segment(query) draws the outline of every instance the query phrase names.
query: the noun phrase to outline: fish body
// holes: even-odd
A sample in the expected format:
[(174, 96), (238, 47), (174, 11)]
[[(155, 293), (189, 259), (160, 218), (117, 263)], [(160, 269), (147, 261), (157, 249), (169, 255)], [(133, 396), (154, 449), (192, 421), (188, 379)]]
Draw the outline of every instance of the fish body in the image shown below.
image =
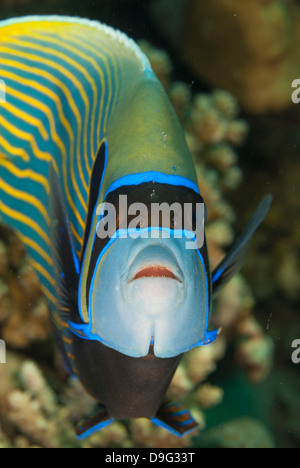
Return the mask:
[[(227, 282), (242, 264), (250, 238), (270, 208), (271, 198), (267, 196), (259, 206), (246, 229), (219, 267), (211, 274), (205, 236), (199, 244), (196, 230), (198, 209), (203, 204), (194, 167), (181, 126), (162, 86), (154, 74), (148, 60), (135, 43), (123, 34), (97, 22), (65, 17), (29, 17), (0, 22), (0, 77), (5, 83), (5, 102), (0, 105), (0, 219), (15, 229), (25, 244), (50, 304), (55, 335), (68, 372), (78, 377), (88, 392), (103, 405), (102, 411), (77, 428), (77, 437), (82, 438), (119, 419), (146, 417), (177, 435), (184, 434), (198, 427), (189, 412), (164, 396), (183, 354), (196, 346), (208, 345), (216, 339), (217, 331), (208, 331), (213, 293)], [(148, 209), (163, 203), (180, 208), (191, 207), (188, 228), (178, 227), (170, 211), (168, 228), (160, 218), (143, 217), (133, 226), (137, 211), (125, 212), (121, 206), (125, 196), (128, 207), (144, 206)], [(109, 206), (115, 210), (115, 224), (111, 236), (100, 236)]]

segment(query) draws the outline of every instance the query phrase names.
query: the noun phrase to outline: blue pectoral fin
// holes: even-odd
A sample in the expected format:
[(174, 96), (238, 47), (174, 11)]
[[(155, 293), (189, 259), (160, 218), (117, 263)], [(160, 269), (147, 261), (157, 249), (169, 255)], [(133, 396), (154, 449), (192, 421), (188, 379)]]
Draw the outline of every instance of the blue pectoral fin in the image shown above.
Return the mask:
[(85, 339), (91, 339), (91, 337), (89, 333), (89, 324), (83, 324), (85, 325), (79, 324), (77, 324), (73, 322), (70, 322), (68, 323), (69, 329), (72, 333), (80, 338)]
[(75, 431), (76, 433), (76, 437), (78, 440), (82, 440), (88, 437), (106, 427), (111, 424), (114, 420), (110, 417), (105, 409), (104, 409), (98, 413), (94, 416), (87, 420), (81, 425), (77, 426)]
[(238, 238), (236, 242), (225, 258), (215, 270), (212, 275), (213, 293), (215, 293), (229, 282), (232, 277), (239, 271), (243, 264), (249, 247), (249, 243), (253, 235), (265, 218), (269, 211), (272, 203), (273, 197), (270, 195), (266, 195), (262, 200), (247, 226), (242, 235)]
[(154, 424), (167, 430), (178, 437), (182, 437), (200, 428), (191, 415), (189, 411), (177, 403), (172, 400), (170, 400), (161, 406), (154, 418), (151, 418), (151, 420)]
[(220, 332), (219, 328), (218, 330), (210, 331), (206, 331), (205, 338), (197, 343), (195, 346), (207, 346), (215, 342)]

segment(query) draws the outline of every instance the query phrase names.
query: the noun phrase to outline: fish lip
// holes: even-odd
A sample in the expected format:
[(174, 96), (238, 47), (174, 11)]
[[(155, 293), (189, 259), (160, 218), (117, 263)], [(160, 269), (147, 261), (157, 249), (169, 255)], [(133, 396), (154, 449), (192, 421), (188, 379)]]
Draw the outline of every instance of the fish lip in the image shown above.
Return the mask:
[[(169, 268), (165, 267), (161, 265), (157, 265), (153, 264), (154, 265), (149, 265), (142, 268), (130, 279), (129, 278), (129, 282), (136, 281), (140, 279), (151, 278), (159, 278), (170, 279), (178, 281), (180, 283), (182, 283), (181, 279)], [(153, 274), (150, 274), (152, 270)], [(160, 272), (161, 274), (158, 273)]]
[[(180, 283), (184, 283), (184, 276), (182, 271), (178, 264), (177, 260), (173, 252), (169, 249), (164, 246), (157, 245), (166, 253), (168, 257), (167, 262), (165, 259), (161, 260), (159, 258), (156, 260), (148, 259), (147, 261), (140, 263), (138, 262), (139, 256), (145, 252), (148, 249), (146, 248), (140, 251), (136, 256), (130, 266), (126, 275), (126, 279), (128, 283), (132, 283), (133, 281), (137, 281), (143, 279), (156, 278), (163, 279), (174, 280)], [(153, 270), (154, 275), (151, 275), (151, 270)]]

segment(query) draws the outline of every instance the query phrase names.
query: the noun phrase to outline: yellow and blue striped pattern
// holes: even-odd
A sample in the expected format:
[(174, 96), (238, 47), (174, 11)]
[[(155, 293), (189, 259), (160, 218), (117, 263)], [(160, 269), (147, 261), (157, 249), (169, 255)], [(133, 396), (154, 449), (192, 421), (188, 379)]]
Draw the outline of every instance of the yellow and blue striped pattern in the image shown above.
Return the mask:
[(2, 220), (17, 230), (28, 249), (34, 266), (39, 274), (46, 295), (51, 302), (55, 304), (55, 288), (50, 250), (48, 202), (50, 194), (48, 180), (49, 163), (52, 162), (59, 176), (63, 190), (77, 253), (80, 255), (83, 242), (89, 194), (89, 185), (93, 164), (98, 148), (106, 133), (109, 119), (118, 101), (121, 77), (121, 58), (126, 55), (133, 60), (137, 60), (132, 42), (123, 35), (97, 23), (66, 18), (40, 18), (34, 17), (0, 23), (0, 78), (5, 82), (6, 102), (0, 105), (0, 212)]

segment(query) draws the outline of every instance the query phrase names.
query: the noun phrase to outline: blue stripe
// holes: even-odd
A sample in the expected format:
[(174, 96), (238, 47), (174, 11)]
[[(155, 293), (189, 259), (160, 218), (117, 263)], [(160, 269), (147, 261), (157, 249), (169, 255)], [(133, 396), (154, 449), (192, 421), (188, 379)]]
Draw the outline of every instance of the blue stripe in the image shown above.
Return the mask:
[(79, 436), (76, 436), (77, 441), (78, 440), (82, 440), (87, 438), (93, 434), (101, 430), (109, 425), (115, 420), (112, 419), (108, 419), (110, 420), (104, 421), (89, 429), (85, 432)]
[(212, 279), (212, 282), (215, 283), (222, 275), (224, 271), (224, 269), (218, 269), (215, 273)]
[(187, 430), (183, 433), (181, 433), (177, 431), (166, 423), (157, 418), (151, 418), (151, 421), (157, 426), (165, 429), (174, 435), (178, 437), (182, 437), (185, 436), (190, 433), (196, 431), (194, 430), (198, 430), (198, 425), (196, 425), (190, 429)]
[(147, 172), (127, 175), (115, 181), (109, 188), (106, 193), (105, 198), (112, 192), (124, 186), (139, 185), (143, 183), (156, 182), (158, 183), (176, 186), (181, 186), (194, 190), (197, 194), (201, 194), (200, 193), (198, 186), (193, 182), (187, 178), (175, 175), (166, 175), (166, 174), (154, 171)]

